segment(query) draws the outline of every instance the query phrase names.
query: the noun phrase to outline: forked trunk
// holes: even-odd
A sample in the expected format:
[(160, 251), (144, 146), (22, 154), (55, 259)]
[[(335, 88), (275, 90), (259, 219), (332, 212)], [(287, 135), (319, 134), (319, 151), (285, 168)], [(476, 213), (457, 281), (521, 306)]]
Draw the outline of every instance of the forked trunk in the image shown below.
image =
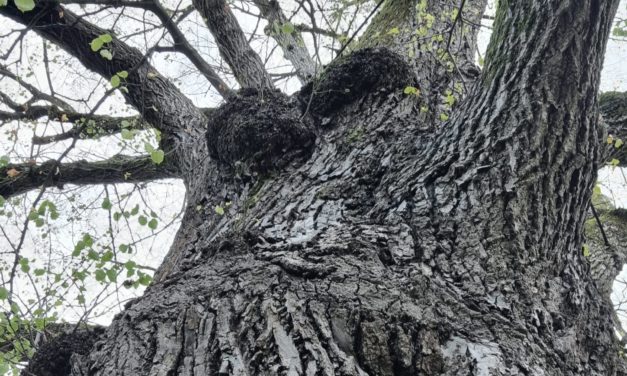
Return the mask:
[[(187, 177), (190, 201), (173, 249), (145, 296), (128, 305), (88, 355), (72, 357), (72, 375), (611, 375), (618, 371), (618, 352), (612, 328), (611, 307), (593, 284), (582, 249), (582, 231), (600, 153), (596, 95), (605, 42), (618, 1), (575, 0), (501, 2), (485, 71), (479, 80), (469, 79), (466, 99), (455, 109), (433, 104), (439, 96), (446, 97), (463, 72), (425, 65), (426, 76), (395, 53), (378, 47), (361, 50), (333, 64), (294, 99), (274, 92), (246, 90), (212, 115), (207, 139), (211, 165), (197, 170), (208, 175)], [(414, 84), (426, 97), (402, 94), (404, 88)], [(452, 55), (461, 60), (467, 46), (453, 43)], [(426, 51), (419, 59), (428, 62), (432, 58)]]

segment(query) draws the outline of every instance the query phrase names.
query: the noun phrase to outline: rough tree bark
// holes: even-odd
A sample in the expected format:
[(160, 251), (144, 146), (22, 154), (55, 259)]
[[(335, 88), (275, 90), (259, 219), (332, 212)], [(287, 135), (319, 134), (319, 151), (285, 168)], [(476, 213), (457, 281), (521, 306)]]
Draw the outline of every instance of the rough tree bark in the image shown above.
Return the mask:
[[(147, 111), (146, 121), (172, 134), (171, 154), (188, 189), (188, 208), (171, 252), (143, 297), (127, 305), (90, 351), (77, 351), (68, 361), (73, 375), (615, 375), (621, 367), (609, 300), (594, 282), (582, 251), (584, 223), (602, 151), (597, 99), (599, 76), (607, 37), (618, 1), (586, 0), (500, 1), (485, 70), (480, 76), (470, 68), (475, 39), (472, 29), (458, 29), (457, 1), (388, 0), (358, 50), (332, 63), (320, 76), (292, 98), (272, 90), (262, 77), (208, 116), (207, 136), (200, 138), (194, 124), (177, 125), (182, 116), (198, 122), (205, 117), (196, 109), (164, 103), (166, 115), (150, 117), (155, 98), (127, 95), (131, 102)], [(56, 6), (40, 6), (38, 18), (5, 9), (1, 13), (37, 27), (33, 29), (77, 55), (90, 53), (65, 41), (62, 27), (81, 28), (83, 42), (97, 34), (82, 20), (54, 19), (54, 27), (45, 27), (59, 10)], [(118, 61), (102, 62), (85, 57), (88, 68), (107, 74), (129, 68)], [(140, 74), (128, 77), (140, 89), (154, 84), (141, 76), (151, 67), (135, 58)], [(470, 2), (465, 15), (471, 21), (481, 15), (484, 2)], [(179, 95), (164, 81), (159, 81), (157, 98)], [(411, 30), (428, 26), (424, 39), (411, 39)], [(402, 94), (408, 84), (419, 88), (421, 96)], [(442, 104), (448, 89), (458, 98)], [(113, 68), (98, 64), (121, 64)], [(218, 215), (216, 205), (226, 209)]]

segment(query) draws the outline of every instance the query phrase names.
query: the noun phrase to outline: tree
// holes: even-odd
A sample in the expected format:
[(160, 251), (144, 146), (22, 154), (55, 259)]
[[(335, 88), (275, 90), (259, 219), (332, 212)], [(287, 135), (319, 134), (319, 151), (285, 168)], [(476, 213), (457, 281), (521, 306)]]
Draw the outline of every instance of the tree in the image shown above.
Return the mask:
[[(79, 335), (71, 354), (45, 353), (65, 346), (52, 346), (36, 354), (28, 372), (80, 375), (253, 375), (276, 374), (299, 375), (519, 375), (612, 375), (623, 371), (605, 280), (594, 282), (584, 246), (584, 230), (597, 170), (608, 158), (620, 160), (623, 145), (607, 145), (607, 126), (616, 141), (625, 135), (619, 120), (599, 122), (598, 84), (604, 54), (618, 0), (500, 1), (483, 71), (474, 66), (477, 32), (486, 1), (388, 0), (373, 7), (374, 17), (358, 40), (346, 40), (338, 58), (320, 72), (302, 44), (301, 29), (290, 23), (276, 1), (252, 1), (274, 29), (274, 36), (305, 86), (291, 97), (277, 91), (258, 54), (252, 49), (225, 0), (192, 1), (214, 37), (221, 56), (242, 89), (234, 92), (217, 72), (192, 48), (168, 10), (155, 1), (88, 1), (92, 4), (139, 7), (155, 15), (167, 30), (176, 50), (184, 54), (226, 100), (217, 110), (201, 110), (150, 64), (151, 53), (168, 47), (157, 46), (143, 53), (55, 1), (21, 1), (1, 6), (0, 14), (26, 26), (75, 57), (87, 68), (107, 78), (141, 114), (135, 125), (159, 130), (161, 155), (67, 164), (58, 159), (39, 165), (5, 165), (0, 191), (5, 198), (44, 185), (110, 183), (178, 176), (187, 189), (185, 214), (175, 242), (144, 296), (128, 304), (104, 334)], [(52, 97), (49, 108), (15, 108), (14, 117), (75, 115)], [(624, 103), (617, 94), (604, 102), (604, 109), (619, 108)], [(69, 136), (76, 142), (86, 126), (77, 121)], [(102, 119), (107, 131), (118, 132), (114, 119)], [(600, 246), (599, 253), (616, 249)]]

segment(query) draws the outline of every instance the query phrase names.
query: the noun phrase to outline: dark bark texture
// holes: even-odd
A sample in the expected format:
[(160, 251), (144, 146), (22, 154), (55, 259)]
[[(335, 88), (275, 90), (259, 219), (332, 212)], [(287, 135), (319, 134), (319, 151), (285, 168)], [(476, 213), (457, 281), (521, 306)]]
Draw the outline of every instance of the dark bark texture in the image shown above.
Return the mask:
[[(190, 140), (190, 149), (174, 148), (188, 189), (187, 210), (171, 251), (144, 296), (128, 304), (88, 354), (74, 354), (71, 359), (71, 375), (307, 375), (380, 376), (403, 375), (617, 375), (622, 367), (614, 334), (611, 303), (595, 282), (583, 250), (584, 230), (592, 189), (603, 152), (597, 98), (600, 71), (606, 42), (618, 1), (576, 0), (500, 1), (485, 70), (480, 76), (472, 64), (476, 40), (473, 30), (459, 26), (451, 12), (459, 6), (457, 1), (432, 2), (393, 0), (386, 2), (357, 51), (333, 63), (292, 99), (273, 91), (260, 79), (209, 116), (206, 138)], [(478, 1), (461, 10), (469, 20), (477, 20), (486, 2)], [(456, 90), (459, 100), (443, 115), (442, 97), (447, 90)], [(412, 39), (410, 29), (430, 25), (426, 39)], [(194, 2), (205, 15), (215, 1)], [(421, 96), (403, 94), (409, 84), (421, 89)], [(182, 140), (195, 137), (172, 125)], [(417, 48), (411, 58), (405, 53), (408, 42)], [(435, 36), (452, 30), (451, 40)], [(396, 14), (397, 25), (385, 17)], [(172, 115), (164, 126), (178, 122)]]

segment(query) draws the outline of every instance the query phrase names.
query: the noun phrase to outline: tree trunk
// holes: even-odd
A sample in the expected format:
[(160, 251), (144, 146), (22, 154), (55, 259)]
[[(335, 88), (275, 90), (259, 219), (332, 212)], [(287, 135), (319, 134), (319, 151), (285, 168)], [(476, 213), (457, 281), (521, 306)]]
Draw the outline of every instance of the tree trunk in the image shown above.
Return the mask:
[[(607, 37), (618, 1), (569, 0), (509, 2), (501, 0), (486, 68), (480, 79), (467, 82), (469, 95), (445, 121), (434, 103), (464, 72), (427, 66), (422, 74), (403, 57), (380, 47), (359, 50), (329, 66), (321, 76), (292, 99), (270, 89), (243, 91), (210, 115), (206, 151), (209, 157), (196, 176), (187, 176), (188, 208), (171, 252), (144, 296), (127, 305), (88, 355), (71, 356), (72, 375), (615, 375), (619, 368), (618, 347), (613, 333), (611, 305), (594, 283), (582, 251), (584, 222), (600, 157), (597, 98), (599, 73)], [(425, 99), (403, 94), (403, 88), (412, 83), (425, 88)], [(426, 52), (420, 62), (433, 58)], [(433, 105), (426, 113), (419, 107)], [(194, 146), (189, 153), (205, 150)]]

